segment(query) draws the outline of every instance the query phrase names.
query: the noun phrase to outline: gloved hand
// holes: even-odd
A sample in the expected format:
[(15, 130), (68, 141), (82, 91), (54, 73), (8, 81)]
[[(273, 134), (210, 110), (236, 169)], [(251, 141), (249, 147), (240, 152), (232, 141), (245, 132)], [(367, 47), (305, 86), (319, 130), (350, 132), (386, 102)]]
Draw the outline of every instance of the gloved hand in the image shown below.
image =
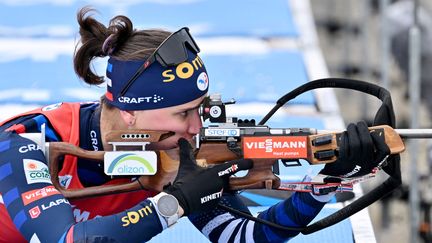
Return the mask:
[(211, 167), (205, 168), (198, 166), (192, 152), (191, 146), (187, 140), (181, 138), (178, 142), (180, 150), (180, 165), (178, 173), (172, 185), (171, 185), (164, 189), (165, 192), (171, 194), (176, 197), (184, 211), (184, 215), (188, 215), (193, 212), (202, 212), (214, 208), (218, 203), (222, 195), (223, 190), (228, 188), (230, 176), (241, 170), (246, 170), (252, 168), (252, 161), (243, 159), (231, 161)]
[(347, 130), (342, 134), (339, 149), (339, 155), (337, 160), (333, 163), (329, 163), (321, 170), (320, 174), (341, 177), (347, 178), (365, 175), (371, 173), (374, 168), (388, 155), (390, 154), (390, 150), (384, 139), (384, 135), (380, 136), (377, 132), (370, 133), (368, 129), (367, 125), (364, 121), (360, 121), (356, 125), (352, 123), (348, 125)]

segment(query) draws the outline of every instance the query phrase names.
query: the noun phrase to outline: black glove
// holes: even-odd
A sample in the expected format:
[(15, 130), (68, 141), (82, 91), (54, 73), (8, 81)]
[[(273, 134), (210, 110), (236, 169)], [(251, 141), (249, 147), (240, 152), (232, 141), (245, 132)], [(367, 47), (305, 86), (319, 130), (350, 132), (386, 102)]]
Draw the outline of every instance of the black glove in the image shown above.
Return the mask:
[(338, 159), (333, 163), (329, 163), (321, 170), (320, 174), (347, 178), (365, 175), (371, 173), (374, 168), (388, 155), (390, 154), (390, 150), (385, 142), (384, 135), (377, 132), (370, 133), (368, 129), (367, 125), (364, 121), (360, 121), (356, 125), (352, 123), (348, 125), (347, 130), (341, 134), (341, 142), (340, 142)]
[(180, 164), (178, 173), (172, 185), (171, 185), (164, 189), (165, 192), (171, 194), (176, 197), (180, 205), (184, 210), (184, 215), (188, 215), (193, 212), (202, 212), (214, 208), (218, 203), (224, 189), (228, 189), (230, 176), (241, 170), (246, 170), (252, 168), (252, 161), (243, 159), (231, 161), (211, 167), (204, 168), (197, 165), (193, 155), (191, 146), (187, 140), (181, 138), (178, 142), (180, 150)]

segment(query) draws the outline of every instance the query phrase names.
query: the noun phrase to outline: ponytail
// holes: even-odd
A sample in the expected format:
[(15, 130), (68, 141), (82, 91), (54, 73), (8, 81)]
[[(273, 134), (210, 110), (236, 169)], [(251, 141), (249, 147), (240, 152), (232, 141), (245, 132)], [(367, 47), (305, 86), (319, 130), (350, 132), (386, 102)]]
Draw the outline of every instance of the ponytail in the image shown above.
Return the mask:
[(96, 74), (91, 67), (91, 62), (96, 58), (109, 56), (123, 61), (132, 60), (144, 60), (150, 56), (156, 49), (171, 33), (167, 31), (154, 29), (142, 30), (134, 30), (131, 20), (127, 16), (119, 15), (111, 19), (108, 27), (97, 21), (91, 14), (95, 10), (88, 7), (84, 7), (78, 11), (77, 16), (79, 27), (80, 41), (75, 48), (74, 59), (74, 68), (77, 75), (86, 83), (92, 85), (98, 85), (104, 83), (104, 77)]

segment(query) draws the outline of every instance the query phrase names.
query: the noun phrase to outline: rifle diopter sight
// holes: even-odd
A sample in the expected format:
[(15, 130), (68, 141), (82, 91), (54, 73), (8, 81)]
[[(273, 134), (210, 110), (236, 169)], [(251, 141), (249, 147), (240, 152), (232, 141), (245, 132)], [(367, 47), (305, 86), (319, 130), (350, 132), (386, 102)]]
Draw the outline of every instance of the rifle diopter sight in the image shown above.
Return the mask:
[(226, 115), (225, 105), (231, 104), (235, 104), (236, 100), (232, 99), (228, 102), (222, 102), (221, 97), (221, 95), (217, 93), (209, 95), (204, 99), (199, 109), (199, 113), (203, 120), (205, 122), (208, 118), (210, 122), (215, 123), (228, 123)]

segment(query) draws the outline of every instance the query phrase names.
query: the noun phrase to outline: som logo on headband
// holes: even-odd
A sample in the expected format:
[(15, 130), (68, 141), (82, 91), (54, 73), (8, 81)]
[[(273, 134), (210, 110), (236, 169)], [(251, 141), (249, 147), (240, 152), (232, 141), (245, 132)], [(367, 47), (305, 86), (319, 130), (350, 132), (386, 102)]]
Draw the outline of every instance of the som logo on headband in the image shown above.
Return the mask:
[(177, 76), (178, 77), (182, 79), (187, 79), (193, 76), (194, 72), (203, 67), (203, 63), (199, 56), (195, 56), (197, 57), (190, 62), (184, 62), (178, 65), (177, 65), (175, 69), (168, 69), (162, 72), (162, 76), (164, 77), (163, 82), (171, 82), (175, 80)]

